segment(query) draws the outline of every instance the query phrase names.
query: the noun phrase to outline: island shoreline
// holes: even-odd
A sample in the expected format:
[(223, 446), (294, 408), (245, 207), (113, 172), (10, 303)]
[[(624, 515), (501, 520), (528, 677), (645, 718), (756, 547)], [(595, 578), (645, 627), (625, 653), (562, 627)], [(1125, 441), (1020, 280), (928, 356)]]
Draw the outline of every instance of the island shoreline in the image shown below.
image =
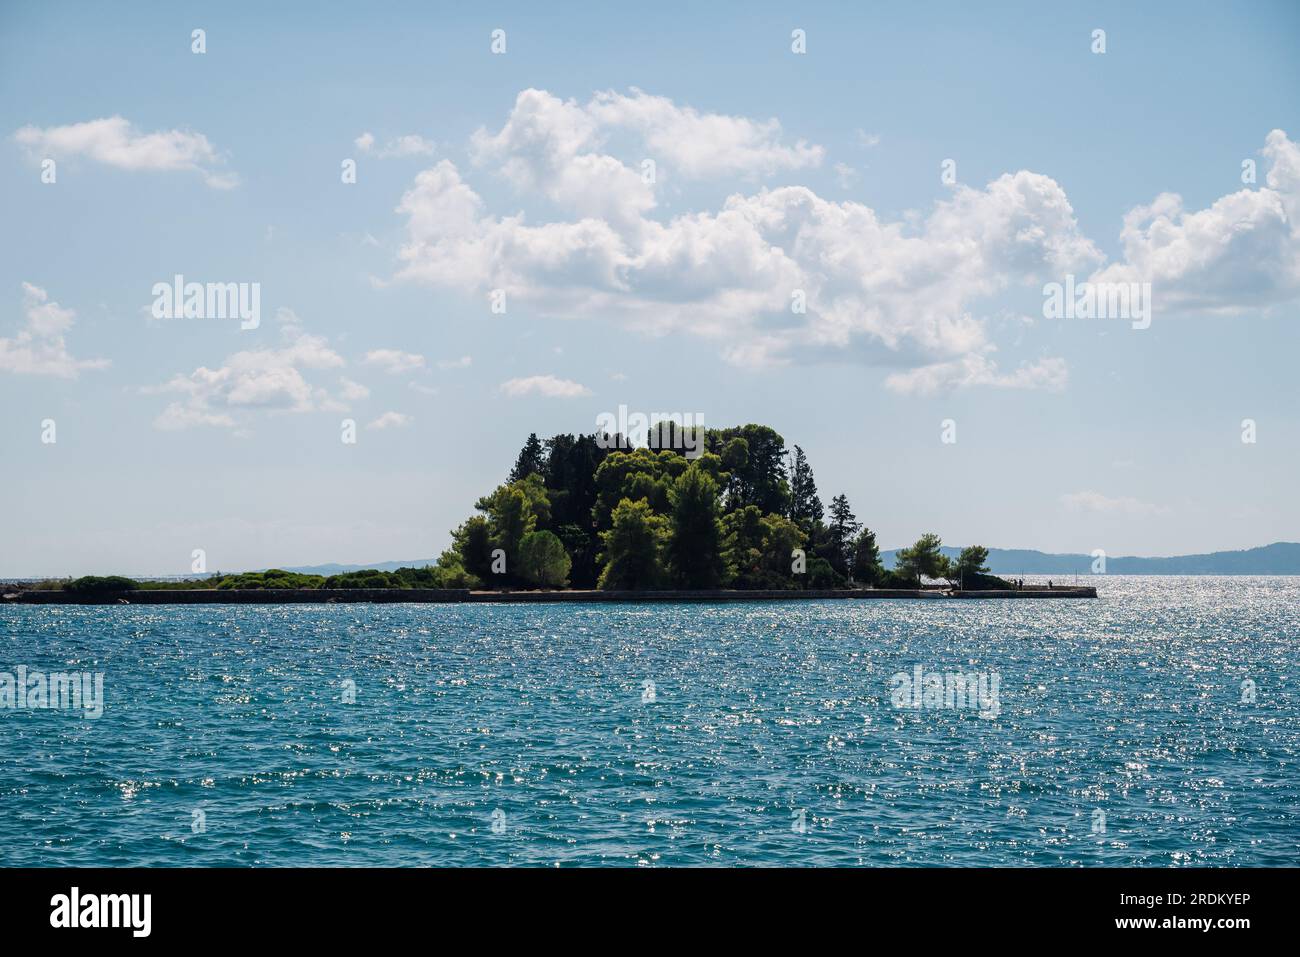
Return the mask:
[(399, 603), (444, 604), (483, 603), (737, 602), (742, 601), (853, 599), (920, 599), (924, 600), (977, 599), (1098, 598), (1094, 586), (1042, 587), (1008, 590), (886, 589), (725, 590), (532, 590), (473, 591), (466, 589), (151, 589), (86, 594), (51, 590), (24, 591), (0, 596), (3, 604), (50, 605), (272, 604)]

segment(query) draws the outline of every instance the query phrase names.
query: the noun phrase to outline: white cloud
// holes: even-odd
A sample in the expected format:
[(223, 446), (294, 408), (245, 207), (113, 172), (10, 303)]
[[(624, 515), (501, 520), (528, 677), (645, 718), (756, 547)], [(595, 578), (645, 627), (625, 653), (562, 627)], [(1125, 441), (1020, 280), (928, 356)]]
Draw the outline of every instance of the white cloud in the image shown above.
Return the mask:
[(387, 411), (367, 425), (367, 429), (378, 430), (384, 430), (392, 428), (401, 428), (413, 421), (412, 417), (406, 414), (394, 411)]
[(378, 367), (384, 372), (391, 375), (397, 375), (417, 370), (423, 368), (426, 362), (424, 356), (393, 349), (380, 349), (367, 352), (363, 360), (365, 364)]
[(207, 183), (214, 188), (229, 189), (238, 184), (238, 177), (232, 173), (213, 170), (220, 165), (220, 157), (204, 134), (178, 130), (140, 133), (121, 115), (62, 126), (43, 128), (23, 126), (13, 136), (35, 159), (85, 157), (115, 168), (130, 171), (197, 171), (203, 174)]
[(858, 172), (852, 167), (844, 163), (836, 163), (833, 168), (835, 172), (837, 181), (840, 187), (846, 189), (852, 187), (858, 176)]
[(552, 375), (535, 375), (528, 377), (511, 379), (501, 384), (500, 391), (509, 397), (520, 397), (535, 395), (551, 398), (571, 398), (587, 396), (592, 394), (588, 388), (574, 381), (559, 378)]
[(178, 374), (162, 385), (143, 388), (144, 394), (179, 394), (181, 399), (170, 404), (154, 421), (155, 428), (174, 430), (206, 425), (233, 428), (242, 420), (257, 413), (302, 413), (318, 411), (340, 411), (345, 407), (324, 388), (310, 383), (304, 372), (340, 368), (346, 363), (321, 337), (304, 333), (300, 320), (289, 310), (283, 309), (276, 314), (281, 323), (282, 347), (240, 351), (229, 356), (216, 370), (201, 366), (188, 375)]
[(345, 401), (358, 401), (366, 399), (370, 396), (370, 389), (366, 386), (341, 376), (340, 381), (340, 397)]
[(407, 134), (391, 140), (378, 154), (381, 158), (400, 158), (424, 155), (432, 155), (436, 150), (436, 144), (416, 134)]
[[(520, 92), (504, 125), (495, 134), (480, 128), (472, 138), (472, 155), (477, 165), (495, 164), (508, 181), (523, 194), (539, 193), (579, 217), (595, 217), (632, 227), (655, 206), (654, 185), (644, 177), (643, 160), (654, 161), (656, 181), (660, 170), (688, 179), (766, 175), (781, 170), (806, 168), (822, 163), (824, 148), (800, 142), (790, 146), (782, 142), (780, 124), (775, 120), (756, 122), (746, 118), (703, 112), (633, 89), (630, 96), (609, 91), (598, 94), (585, 106), (534, 88)], [(630, 137), (637, 139), (641, 148), (629, 165), (601, 151), (610, 137)]]
[(825, 155), (825, 148), (801, 140), (790, 146), (782, 142), (782, 127), (776, 119), (757, 121), (744, 117), (700, 112), (688, 106), (679, 106), (666, 97), (649, 95), (633, 87), (630, 96), (609, 91), (597, 94), (586, 109), (593, 119), (606, 127), (631, 129), (643, 137), (652, 157), (659, 157), (683, 175), (693, 178), (747, 174), (767, 175), (782, 170), (803, 169), (820, 165)]
[(520, 93), (505, 125), (494, 135), (480, 128), (472, 137), (472, 154), (477, 164), (496, 164), (501, 174), (522, 194), (541, 194), (562, 208), (583, 217), (609, 219), (630, 226), (655, 205), (653, 186), (645, 181), (640, 173), (611, 156), (594, 152), (602, 138), (598, 121), (584, 108), (543, 91), (530, 89)]
[(439, 369), (447, 370), (450, 369), (461, 369), (470, 367), (472, 363), (472, 357), (467, 355), (454, 360), (440, 360), (437, 364)]
[(64, 337), (75, 321), (75, 312), (50, 300), (45, 290), (30, 283), (22, 282), (24, 325), (13, 338), (0, 338), (0, 372), (36, 375), (48, 375), (63, 378), (76, 378), (81, 371), (107, 368), (111, 362), (107, 359), (78, 360), (68, 352)]
[[(420, 173), (397, 207), (407, 226), (396, 278), (482, 295), (497, 288), (542, 316), (612, 318), (651, 335), (684, 332), (712, 340), (728, 362), (753, 366), (847, 358), (893, 367), (889, 388), (923, 393), (965, 386), (1061, 390), (1069, 377), (1063, 358), (1037, 359), (1000, 372), (990, 330), (992, 300), (1012, 288), (1034, 289), (1067, 275), (1157, 273), (1159, 286), (1181, 284), (1186, 301), (1239, 305), (1294, 296), (1298, 285), (1294, 209), (1300, 176), (1300, 154), (1280, 131), (1269, 135), (1269, 187), (1226, 197), (1204, 214), (1186, 214), (1168, 196), (1132, 214), (1125, 228), (1126, 261), (1103, 270), (1105, 256), (1081, 231), (1064, 189), (1048, 176), (1024, 170), (1001, 175), (980, 189), (960, 184), (926, 211), (891, 222), (863, 203), (830, 201), (801, 185), (730, 194), (716, 209), (656, 217), (656, 186), (639, 176), (639, 151), (620, 159), (601, 152), (619, 131), (637, 133), (648, 143), (670, 129), (681, 150), (663, 150), (660, 163), (694, 174), (800, 168), (821, 161), (808, 147), (782, 145), (777, 126), (695, 113), (656, 96), (603, 93), (584, 106), (538, 90), (524, 90), (499, 131), (475, 133), (471, 152), (476, 165), (490, 165), (527, 197), (545, 199), (547, 208), (495, 215), (449, 159)], [(740, 140), (750, 146), (728, 161), (707, 145)], [(703, 130), (732, 131), (695, 142), (681, 133), (698, 123)]]
[[(376, 154), (381, 159), (431, 155), (436, 152), (436, 144), (417, 134), (406, 134), (389, 140)], [(374, 135), (367, 131), (355, 138), (353, 143), (361, 153), (371, 153), (377, 141)]]
[(236, 424), (234, 418), (228, 414), (210, 411), (192, 404), (172, 401), (154, 420), (155, 428), (165, 431), (178, 431), (205, 426), (221, 428), (234, 428)]
[(864, 149), (871, 149), (877, 146), (881, 141), (881, 137), (877, 134), (871, 134), (859, 128), (856, 132), (856, 138), (859, 146)]
[(971, 354), (949, 362), (931, 364), (907, 371), (888, 375), (885, 381), (886, 387), (901, 394), (914, 395), (932, 395), (945, 393), (957, 388), (980, 386), (1019, 389), (1040, 389), (1057, 392), (1062, 391), (1068, 381), (1068, 371), (1065, 361), (1060, 358), (1045, 358), (1032, 363), (1022, 363), (1014, 373), (999, 374), (994, 363), (987, 356)]
[[(496, 288), (550, 316), (612, 316), (651, 333), (686, 331), (717, 341), (728, 361), (756, 366), (853, 351), (917, 367), (976, 355), (991, 369), (985, 324), (970, 314), (972, 304), (1009, 286), (1100, 264), (1102, 255), (1078, 230), (1072, 209), (1059, 185), (1048, 177), (1024, 171), (1000, 177), (982, 190), (959, 187), (916, 224), (883, 221), (866, 205), (828, 201), (800, 186), (730, 196), (718, 211), (680, 215), (665, 222), (648, 216), (654, 197), (631, 169), (610, 157), (598, 158), (601, 169), (613, 163), (623, 173), (588, 179), (565, 164), (594, 137), (592, 118), (585, 110), (538, 91), (524, 91), (501, 134), (475, 137), (480, 161), (491, 156), (517, 185), (543, 192), (573, 218), (533, 225), (521, 214), (496, 218), (448, 159), (419, 174), (397, 209), (406, 216), (407, 241), (401, 248), (399, 277), (480, 294)], [(796, 314), (790, 308), (798, 290), (806, 298), (806, 313)]]
[(1161, 193), (1151, 204), (1135, 208), (1125, 216), (1121, 233), (1124, 259), (1096, 272), (1093, 281), (1150, 282), (1158, 319), (1160, 308), (1183, 308), (1221, 312), (1266, 306), (1295, 299), (1300, 293), (1300, 149), (1281, 129), (1269, 132), (1262, 153), (1270, 164), (1265, 186), (1225, 195), (1201, 211), (1188, 211), (1177, 193)]
[(1130, 516), (1134, 517), (1161, 514), (1169, 511), (1168, 507), (1143, 502), (1131, 497), (1109, 497), (1099, 492), (1089, 490), (1061, 495), (1061, 502), (1071, 511)]

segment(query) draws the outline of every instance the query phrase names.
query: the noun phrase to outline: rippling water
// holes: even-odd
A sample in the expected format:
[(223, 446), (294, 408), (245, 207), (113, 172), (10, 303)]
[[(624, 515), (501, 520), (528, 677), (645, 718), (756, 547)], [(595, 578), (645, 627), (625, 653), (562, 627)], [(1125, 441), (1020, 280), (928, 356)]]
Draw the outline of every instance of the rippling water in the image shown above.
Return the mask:
[[(845, 601), (692, 605), (0, 606), (0, 668), (104, 672), (105, 711), (98, 721), (60, 710), (0, 710), (0, 863), (8, 865), (790, 865), (1283, 865), (1300, 859), (1300, 713), (1297, 696), (1300, 578), (1128, 578), (1109, 576), (1097, 601)], [(997, 675), (1001, 712), (992, 719), (961, 709), (893, 707), (890, 678), (919, 664), (927, 671)], [(1246, 680), (1255, 682), (1255, 702), (1242, 701)], [(342, 701), (354, 681), (356, 703)]]

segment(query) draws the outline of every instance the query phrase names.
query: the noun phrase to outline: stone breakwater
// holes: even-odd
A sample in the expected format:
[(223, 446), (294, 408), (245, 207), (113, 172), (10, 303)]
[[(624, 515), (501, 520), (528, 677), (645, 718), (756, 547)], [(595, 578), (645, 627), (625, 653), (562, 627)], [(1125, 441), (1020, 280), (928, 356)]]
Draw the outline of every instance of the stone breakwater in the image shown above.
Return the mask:
[(1015, 590), (949, 591), (937, 589), (761, 590), (565, 591), (472, 591), (460, 589), (243, 589), (145, 590), (83, 594), (59, 591), (21, 591), (2, 594), (0, 602), (16, 604), (93, 604), (97, 605), (345, 603), (588, 602), (690, 602), (851, 599), (998, 599), (1097, 598), (1096, 587), (1062, 587)]

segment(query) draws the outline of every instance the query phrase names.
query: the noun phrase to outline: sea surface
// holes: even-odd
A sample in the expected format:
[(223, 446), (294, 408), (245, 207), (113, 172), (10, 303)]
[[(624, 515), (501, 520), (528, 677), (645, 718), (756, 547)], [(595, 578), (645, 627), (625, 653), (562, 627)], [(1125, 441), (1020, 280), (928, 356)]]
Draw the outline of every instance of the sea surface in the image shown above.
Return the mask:
[[(0, 669), (104, 673), (104, 711), (97, 720), (75, 710), (0, 709), (0, 865), (602, 865), (643, 866), (814, 865), (1271, 866), (1300, 864), (1300, 578), (1191, 578), (1098, 576), (1100, 600), (1009, 601), (901, 600), (638, 605), (0, 606)], [(895, 674), (912, 675), (931, 673), (997, 677), (997, 710), (894, 702)]]

